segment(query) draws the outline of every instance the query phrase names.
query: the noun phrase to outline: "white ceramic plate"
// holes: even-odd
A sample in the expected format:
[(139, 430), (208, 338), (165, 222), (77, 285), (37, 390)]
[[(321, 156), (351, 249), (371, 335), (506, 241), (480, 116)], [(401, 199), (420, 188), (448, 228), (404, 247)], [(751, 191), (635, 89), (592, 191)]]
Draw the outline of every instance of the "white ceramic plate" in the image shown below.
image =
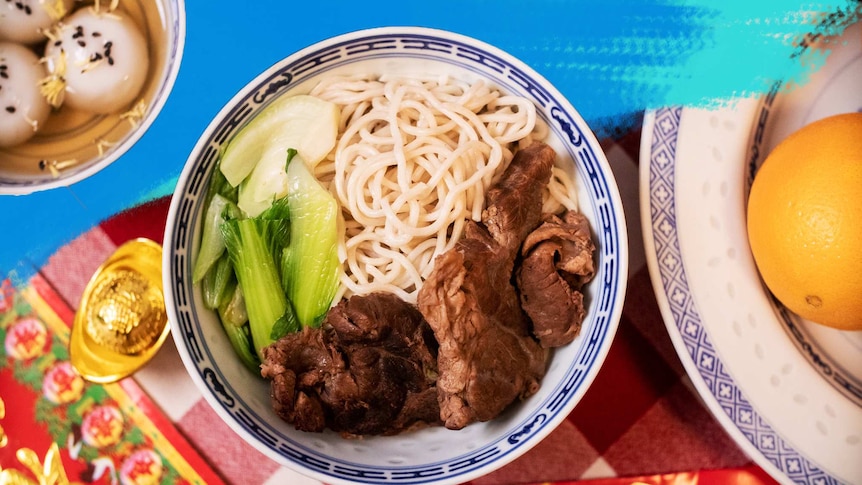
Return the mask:
[[(356, 32), (330, 39), (295, 53), (257, 77), (225, 106), (200, 138), (181, 175), (172, 200), (165, 235), (164, 286), (172, 333), (185, 366), (212, 407), (240, 436), (275, 461), (327, 483), (462, 483), (503, 466), (535, 445), (569, 414), (594, 379), (612, 342), (621, 313), (627, 277), (627, 237), (622, 207), (615, 181), (599, 144), (578, 114), (563, 96), (532, 69), (496, 48), (461, 35), (435, 30), (404, 27), (393, 27)], [(302, 433), (278, 418), (271, 408), (268, 383), (248, 372), (236, 358), (214, 314), (203, 307), (199, 290), (190, 285), (191, 263), (199, 243), (201, 205), (209, 175), (220, 147), (249, 119), (280, 94), (308, 92), (322, 75), (361, 72), (420, 74), (445, 73), (464, 79), (483, 78), (505, 91), (527, 97), (536, 103), (540, 117), (550, 126), (553, 146), (562, 160), (572, 160), (581, 211), (590, 220), (597, 242), (598, 273), (587, 289), (588, 313), (579, 337), (569, 345), (556, 350), (538, 393), (490, 422), (473, 424), (460, 431), (432, 428), (397, 436), (346, 440), (332, 433)]]
[(750, 253), (745, 227), (745, 209), (750, 181), (768, 151), (791, 132), (812, 121), (835, 113), (862, 110), (862, 23), (848, 28), (839, 42), (830, 42), (834, 53), (805, 86), (784, 93), (776, 89), (762, 100), (743, 100), (733, 106), (715, 110), (668, 108), (648, 113), (644, 122), (640, 164), (642, 221), (648, 264), (659, 305), (675, 346), (700, 395), (731, 436), (764, 469), (782, 483), (813, 484), (862, 483), (862, 332), (840, 332), (805, 321), (778, 304), (763, 286)]

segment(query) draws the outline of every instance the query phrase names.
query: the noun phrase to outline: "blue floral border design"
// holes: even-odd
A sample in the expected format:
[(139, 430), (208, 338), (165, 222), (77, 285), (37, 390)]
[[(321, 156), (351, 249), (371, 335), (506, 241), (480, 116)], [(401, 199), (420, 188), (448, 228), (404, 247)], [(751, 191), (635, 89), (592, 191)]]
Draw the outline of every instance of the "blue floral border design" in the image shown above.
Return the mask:
[(698, 376), (709, 390), (710, 396), (722, 409), (744, 439), (756, 448), (760, 454), (793, 482), (808, 485), (841, 485), (840, 480), (824, 471), (803, 456), (781, 437), (748, 401), (727, 370), (713, 345), (703, 324), (688, 282), (680, 249), (676, 218), (675, 181), (676, 148), (682, 114), (682, 107), (656, 109), (651, 136), (649, 168), (649, 198), (650, 220), (656, 259), (664, 293), (672, 316), (673, 323), (686, 349), (686, 354), (680, 357), (690, 359), (698, 371)]

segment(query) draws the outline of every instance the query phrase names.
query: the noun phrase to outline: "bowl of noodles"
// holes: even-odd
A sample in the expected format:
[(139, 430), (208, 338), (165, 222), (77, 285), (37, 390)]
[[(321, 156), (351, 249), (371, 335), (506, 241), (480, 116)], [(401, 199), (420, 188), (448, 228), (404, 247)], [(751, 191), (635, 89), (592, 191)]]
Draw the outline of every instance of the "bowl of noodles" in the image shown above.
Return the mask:
[[(349, 33), (320, 42), (290, 55), (256, 77), (229, 101), (206, 129), (190, 155), (173, 195), (165, 232), (163, 270), (166, 304), (174, 338), (185, 366), (210, 405), (239, 436), (278, 463), (326, 483), (461, 483), (488, 473), (516, 459), (548, 435), (574, 408), (597, 374), (616, 333), (625, 293), (628, 261), (625, 221), (616, 182), (598, 142), (576, 110), (551, 84), (525, 64), (493, 46), (459, 34), (433, 29), (409, 27), (386, 27)], [(433, 303), (423, 305), (423, 286), (435, 276), (435, 262), (470, 235), (470, 227), (483, 224), (495, 185), (520, 152), (538, 141), (554, 149), (550, 177), (540, 197), (542, 213), (577, 213), (589, 223), (594, 277), (582, 287), (584, 316), (579, 331), (569, 342), (543, 352), (541, 382), (491, 419), (477, 419), (464, 426), (420, 425), (394, 433), (358, 435), (325, 429), (310, 432), (283, 418), (273, 407), (271, 383), (241, 363), (215, 312), (206, 307), (200, 285), (191, 277), (201, 248), (207, 194), (227, 146), (255, 116), (280, 99), (302, 94), (336, 104), (339, 121), (333, 147), (312, 170), (315, 178), (338, 202), (338, 285), (332, 306), (372, 293), (389, 293), (405, 304), (433, 312)], [(437, 275), (439, 285), (449, 281)]]

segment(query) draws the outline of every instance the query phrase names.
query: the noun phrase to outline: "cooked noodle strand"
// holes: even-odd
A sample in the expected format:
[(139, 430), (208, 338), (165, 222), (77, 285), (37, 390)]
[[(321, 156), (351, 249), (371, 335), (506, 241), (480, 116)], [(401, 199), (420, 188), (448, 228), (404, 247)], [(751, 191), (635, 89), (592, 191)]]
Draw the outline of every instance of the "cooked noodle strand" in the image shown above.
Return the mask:
[[(317, 166), (316, 175), (338, 199), (343, 213), (344, 239), (340, 242), (339, 257), (343, 260), (339, 298), (376, 291), (392, 292), (408, 302), (414, 302), (423, 280), (431, 273), (435, 257), (452, 248), (463, 233), (466, 219), (480, 220), (487, 190), (509, 165), (514, 151), (548, 135), (548, 128), (537, 118), (535, 106), (525, 98), (504, 95), (482, 82), (467, 83), (448, 78), (390, 78), (367, 76), (336, 76), (323, 81), (312, 90), (311, 94), (338, 104), (342, 110), (339, 137), (333, 154)], [(544, 200), (543, 210), (550, 212), (577, 208), (575, 189), (570, 173), (556, 166)]]

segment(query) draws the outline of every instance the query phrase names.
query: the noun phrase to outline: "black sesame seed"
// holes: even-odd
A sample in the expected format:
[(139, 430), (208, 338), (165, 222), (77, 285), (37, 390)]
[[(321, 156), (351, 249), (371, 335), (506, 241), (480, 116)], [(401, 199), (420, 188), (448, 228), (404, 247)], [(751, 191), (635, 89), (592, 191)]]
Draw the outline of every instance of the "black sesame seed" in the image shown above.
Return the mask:
[(110, 65), (114, 65), (114, 59), (111, 57), (107, 57), (108, 64)]
[(86, 46), (86, 42), (82, 40), (78, 40), (77, 43), (79, 46), (84, 47)]
[(8, 73), (4, 70), (5, 71), (0, 71), (0, 78), (5, 79), (9, 79), (9, 77)]
[(54, 46), (58, 46), (62, 45), (62, 41), (60, 40), (58, 40), (54, 42)]
[(113, 43), (112, 41), (108, 41), (104, 44), (104, 48), (105, 47), (109, 49), (112, 47)]
[(102, 33), (95, 31), (91, 33), (92, 37), (100, 37)]
[(16, 109), (14, 106), (7, 106), (5, 109), (6, 112), (11, 113), (15, 113)]
[(29, 6), (25, 6), (24, 10), (27, 16), (32, 14), (32, 10), (30, 6), (28, 5)]
[(47, 161), (43, 159), (44, 160), (39, 160), (38, 165), (39, 169), (41, 170), (45, 170), (47, 166)]

